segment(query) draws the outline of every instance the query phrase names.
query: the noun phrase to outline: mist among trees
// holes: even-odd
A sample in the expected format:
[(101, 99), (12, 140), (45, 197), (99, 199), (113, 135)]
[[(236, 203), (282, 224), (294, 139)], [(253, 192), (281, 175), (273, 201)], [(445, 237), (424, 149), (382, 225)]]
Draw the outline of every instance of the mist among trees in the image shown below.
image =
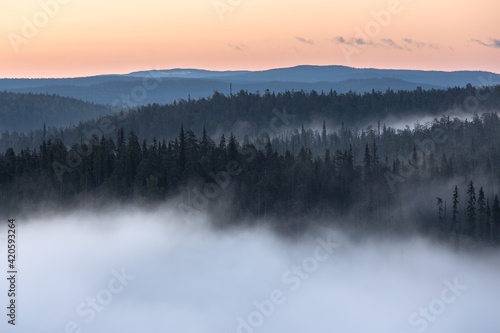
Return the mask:
[[(206, 211), (217, 215), (221, 226), (241, 223), (243, 217), (262, 220), (279, 229), (300, 232), (306, 230), (313, 218), (324, 223), (372, 233), (423, 233), (439, 239), (473, 241), (498, 244), (500, 240), (500, 208), (497, 195), (500, 176), (500, 119), (496, 113), (485, 113), (468, 120), (446, 117), (436, 118), (432, 123), (399, 130), (384, 125), (359, 131), (343, 125), (339, 130), (328, 130), (325, 120), (320, 131), (304, 127), (287, 131), (273, 137), (266, 135), (238, 142), (234, 133), (226, 133), (214, 140), (203, 127), (199, 134), (181, 124), (172, 140), (158, 139), (148, 140), (132, 130), (118, 129), (116, 137), (92, 135), (89, 140), (67, 146), (65, 141), (60, 139), (43, 140), (38, 148), (16, 151), (9, 147), (0, 158), (0, 182), (3, 207), (87, 207), (110, 201), (153, 203), (175, 198), (184, 214)], [(263, 104), (274, 95), (252, 96)], [(136, 111), (146, 119), (153, 113)], [(215, 95), (213, 101), (232, 99)], [(317, 95), (308, 99), (328, 98), (327, 95)]]

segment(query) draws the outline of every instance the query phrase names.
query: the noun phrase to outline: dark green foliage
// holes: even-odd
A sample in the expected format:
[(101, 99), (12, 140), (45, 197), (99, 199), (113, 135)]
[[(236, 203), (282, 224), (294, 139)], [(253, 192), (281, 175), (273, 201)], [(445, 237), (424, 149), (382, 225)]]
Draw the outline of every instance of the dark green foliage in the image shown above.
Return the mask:
[[(195, 133), (201, 133), (204, 127), (208, 134), (213, 136), (232, 132), (242, 141), (245, 135), (255, 136), (267, 133), (265, 129), (273, 129), (281, 126), (289, 128), (293, 125), (308, 124), (319, 119), (324, 120), (326, 124), (349, 126), (364, 126), (369, 122), (375, 123), (390, 117), (440, 116), (449, 109), (460, 109), (470, 113), (463, 102), (470, 96), (485, 96), (489, 98), (479, 98), (476, 107), (480, 110), (491, 110), (500, 105), (500, 86), (496, 87), (468, 88), (453, 87), (446, 90), (433, 90), (396, 91), (388, 90), (384, 93), (377, 91), (361, 94), (350, 92), (340, 94), (335, 91), (317, 92), (298, 91), (278, 93), (250, 93), (243, 90), (229, 97), (215, 91), (211, 97), (198, 99), (183, 100), (167, 105), (151, 104), (134, 108), (129, 111), (107, 117), (78, 124), (75, 128), (57, 128), (68, 124), (47, 122), (46, 139), (64, 138), (66, 145), (78, 143), (83, 139), (89, 139), (87, 134), (98, 131), (98, 136), (115, 137), (119, 128), (123, 128), (127, 134), (133, 129), (139, 138), (152, 142), (153, 138), (171, 140), (177, 137), (180, 123)], [(42, 126), (44, 120), (42, 116), (36, 126), (28, 126), (34, 132), (23, 134), (6, 132), (0, 140), (0, 151), (12, 147), (18, 150), (26, 148), (37, 149), (43, 139)], [(235, 133), (235, 124), (246, 122), (253, 125), (241, 133)], [(478, 153), (481, 133), (473, 131), (476, 153)], [(308, 133), (304, 131), (300, 143), (296, 148), (297, 153), (301, 145), (308, 145)], [(83, 112), (67, 107), (65, 111), (68, 116), (73, 117)], [(367, 141), (371, 144), (373, 138), (379, 131), (371, 130)], [(28, 114), (22, 117), (27, 124), (34, 117)], [(92, 104), (84, 104), (86, 110), (93, 110)], [(351, 130), (339, 132), (340, 139)], [(472, 141), (470, 137), (466, 145), (471, 146)], [(13, 99), (13, 107), (20, 101)], [(10, 132), (16, 127), (7, 127)], [(55, 107), (49, 104), (46, 109)], [(65, 119), (57, 116), (58, 121)], [(89, 116), (77, 119), (89, 119)], [(387, 134), (385, 128), (381, 134)], [(325, 142), (319, 141), (319, 147)], [(473, 126), (479, 125), (474, 122)], [(101, 106), (95, 108), (106, 108)], [(57, 104), (57, 100), (52, 103)]]
[[(413, 129), (397, 130), (384, 125), (382, 129), (356, 131), (342, 125), (337, 132), (327, 132), (325, 123), (320, 131), (310, 130), (305, 126), (285, 134), (238, 140), (233, 132), (222, 134), (215, 143), (203, 126), (196, 132), (182, 122), (177, 125), (176, 136), (170, 140), (139, 135), (134, 128), (116, 128), (112, 136), (92, 134), (90, 138), (69, 144), (60, 139), (43, 139), (35, 149), (7, 149), (0, 156), (0, 196), (3, 207), (39, 206), (49, 202), (61, 205), (84, 204), (91, 200), (158, 201), (180, 197), (185, 207), (197, 211), (219, 207), (219, 200), (230, 203), (233, 217), (249, 216), (267, 220), (273, 217), (290, 218), (295, 229), (303, 231), (313, 216), (327, 223), (349, 223), (348, 227), (369, 231), (438, 233), (442, 239), (457, 236), (500, 243), (500, 205), (497, 197), (500, 168), (500, 120), (496, 113), (486, 113), (469, 121), (442, 117), (425, 126), (417, 126)], [(271, 103), (277, 97), (267, 94), (263, 97), (255, 97), (254, 104)], [(467, 187), (467, 195), (460, 203), (459, 188)], [(446, 217), (446, 202), (452, 202), (451, 218)], [(213, 95), (221, 103), (234, 101), (221, 96)], [(477, 200), (473, 180), (479, 189)], [(436, 221), (436, 202), (439, 213)], [(489, 199), (494, 203), (490, 210)]]
[(498, 197), (498, 195), (495, 195), (494, 200), (492, 211), (492, 218), (491, 222), (492, 234), (491, 232), (492, 237), (492, 241), (496, 244), (500, 244), (500, 205)]
[(446, 227), (445, 220), (443, 203), (443, 199), (439, 197), (436, 198), (437, 202), (438, 212), (438, 228), (440, 235), (444, 235), (446, 231)]
[(466, 235), (471, 237), (474, 236), (476, 229), (476, 198), (475, 189), (472, 181), (470, 181), (467, 192), (468, 198), (468, 203), (466, 213), (466, 222), (464, 226), (463, 233)]
[(486, 201), (484, 191), (482, 186), (479, 191), (477, 202), (477, 210), (476, 233), (476, 238), (481, 239), (485, 238), (486, 223), (487, 213)]
[(459, 229), (458, 228), (458, 218), (459, 210), (458, 212), (459, 197), (459, 193), (458, 186), (456, 185), (453, 192), (453, 196), (452, 203), (453, 201), (452, 213), (451, 226), (450, 228), (452, 233), (458, 233)]

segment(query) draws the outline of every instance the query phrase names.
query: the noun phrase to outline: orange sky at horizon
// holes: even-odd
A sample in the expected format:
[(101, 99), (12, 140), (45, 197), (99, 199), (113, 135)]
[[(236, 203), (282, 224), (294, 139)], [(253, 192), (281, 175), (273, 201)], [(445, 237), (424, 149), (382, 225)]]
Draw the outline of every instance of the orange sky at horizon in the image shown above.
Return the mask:
[(214, 70), (259, 70), (300, 65), (342, 65), (356, 67), (433, 70), (482, 70), (500, 73), (500, 22), (496, 17), (500, 10), (500, 2), (496, 0), (476, 0), (473, 5), (467, 0), (351, 0), (323, 1), (276, 0), (272, 2), (261, 0), (191, 0), (163, 2), (152, 0), (137, 2), (129, 0), (25, 0), (20, 3), (0, 3), (0, 77), (70, 77), (106, 74), (120, 74), (143, 70), (178, 68), (194, 68)]

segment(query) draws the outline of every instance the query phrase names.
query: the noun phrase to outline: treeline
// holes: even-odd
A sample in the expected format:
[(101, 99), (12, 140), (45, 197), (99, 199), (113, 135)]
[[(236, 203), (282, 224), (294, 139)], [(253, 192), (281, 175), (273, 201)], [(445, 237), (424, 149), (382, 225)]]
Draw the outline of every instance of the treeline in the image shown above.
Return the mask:
[(491, 206), (490, 201), (485, 194), (483, 187), (480, 187), (476, 197), (476, 189), (472, 180), (466, 187), (466, 192), (462, 200), (458, 185), (453, 190), (450, 212), (448, 212), (446, 202), (441, 198), (437, 196), (438, 218), (438, 228), (440, 237), (446, 237), (449, 233), (455, 238), (460, 235), (490, 243), (500, 244), (500, 201), (496, 193)]
[[(126, 134), (132, 130), (141, 138), (151, 142), (153, 138), (171, 140), (177, 135), (180, 122), (196, 133), (201, 133), (204, 127), (211, 137), (233, 131), (241, 141), (244, 135), (255, 136), (263, 129), (269, 127), (277, 112), (286, 113), (291, 124), (296, 126), (313, 124), (317, 120), (325, 120), (328, 125), (339, 127), (343, 124), (347, 127), (364, 126), (368, 123), (375, 123), (391, 116), (396, 119), (400, 117), (430, 115), (438, 117), (452, 109), (465, 112), (471, 115), (475, 112), (494, 110), (500, 103), (500, 86), (477, 88), (470, 85), (463, 88), (458, 87), (441, 90), (386, 91), (361, 94), (351, 92), (339, 94), (335, 91), (323, 92), (290, 91), (276, 94), (267, 92), (261, 94), (241, 91), (236, 94), (228, 96), (216, 92), (209, 98), (181, 100), (167, 105), (152, 104), (117, 113), (121, 108), (112, 108), (116, 112), (111, 116), (82, 123), (70, 128), (48, 127), (46, 131), (42, 131), (41, 118), (37, 119), (39, 126), (30, 127), (39, 129), (25, 134), (11, 131), (2, 134), (0, 141), (0, 151), (11, 147), (17, 150), (25, 148), (38, 148), (42, 141), (61, 139), (68, 145), (91, 139), (89, 133), (99, 133), (107, 137), (115, 138), (119, 129), (124, 127)], [(21, 115), (29, 125), (31, 115)], [(66, 111), (65, 115), (74, 114)]]
[[(0, 158), (0, 199), (4, 208), (85, 205), (90, 206), (110, 200), (152, 202), (175, 198), (180, 201), (178, 207), (185, 216), (207, 211), (224, 212), (219, 223), (237, 223), (244, 217), (269, 221), (280, 221), (277, 227), (304, 230), (312, 220), (341, 224), (347, 227), (372, 232), (400, 233), (416, 231), (447, 239), (470, 239), (498, 243), (499, 237), (496, 207), (500, 170), (500, 119), (496, 113), (488, 113), (471, 121), (445, 118), (437, 119), (430, 125), (401, 130), (384, 127), (357, 132), (345, 127), (336, 132), (328, 131), (324, 123), (321, 131), (301, 129), (272, 139), (264, 137), (239, 143), (233, 134), (223, 135), (215, 143), (204, 129), (199, 135), (182, 127), (174, 140), (141, 140), (135, 132), (119, 129), (115, 139), (93, 135), (91, 139), (68, 147), (60, 140), (43, 141), (38, 149), (15, 152), (11, 147)], [(480, 188), (478, 198), (464, 206), (450, 196), (454, 188), (465, 188), (468, 184)], [(224, 202), (229, 208), (220, 208)]]
[(99, 118), (112, 113), (111, 107), (86, 102), (71, 98), (52, 95), (25, 93), (0, 92), (0, 133), (4, 133), (4, 137), (8, 140), (13, 140), (17, 142), (20, 132), (29, 134), (22, 134), (27, 139), (41, 143), (43, 132), (35, 138), (33, 130), (38, 129), (42, 130), (43, 126), (58, 128), (66, 128), (70, 126), (75, 125), (82, 121), (86, 121)]

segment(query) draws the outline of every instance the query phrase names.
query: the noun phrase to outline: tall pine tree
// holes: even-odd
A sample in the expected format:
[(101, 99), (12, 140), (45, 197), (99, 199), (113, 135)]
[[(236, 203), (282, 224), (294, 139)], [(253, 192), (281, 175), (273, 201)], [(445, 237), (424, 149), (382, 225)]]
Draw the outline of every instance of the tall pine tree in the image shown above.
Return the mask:
[(474, 236), (476, 229), (476, 195), (474, 186), (472, 181), (470, 181), (467, 192), (468, 198), (468, 203), (466, 211), (466, 223), (464, 229), (464, 234), (468, 236)]
[(454, 189), (453, 194), (452, 205), (453, 203), (452, 210), (452, 216), (450, 230), (453, 233), (457, 233), (459, 232), (458, 223), (458, 218), (459, 210), (458, 212), (459, 196), (459, 192), (457, 184)]

